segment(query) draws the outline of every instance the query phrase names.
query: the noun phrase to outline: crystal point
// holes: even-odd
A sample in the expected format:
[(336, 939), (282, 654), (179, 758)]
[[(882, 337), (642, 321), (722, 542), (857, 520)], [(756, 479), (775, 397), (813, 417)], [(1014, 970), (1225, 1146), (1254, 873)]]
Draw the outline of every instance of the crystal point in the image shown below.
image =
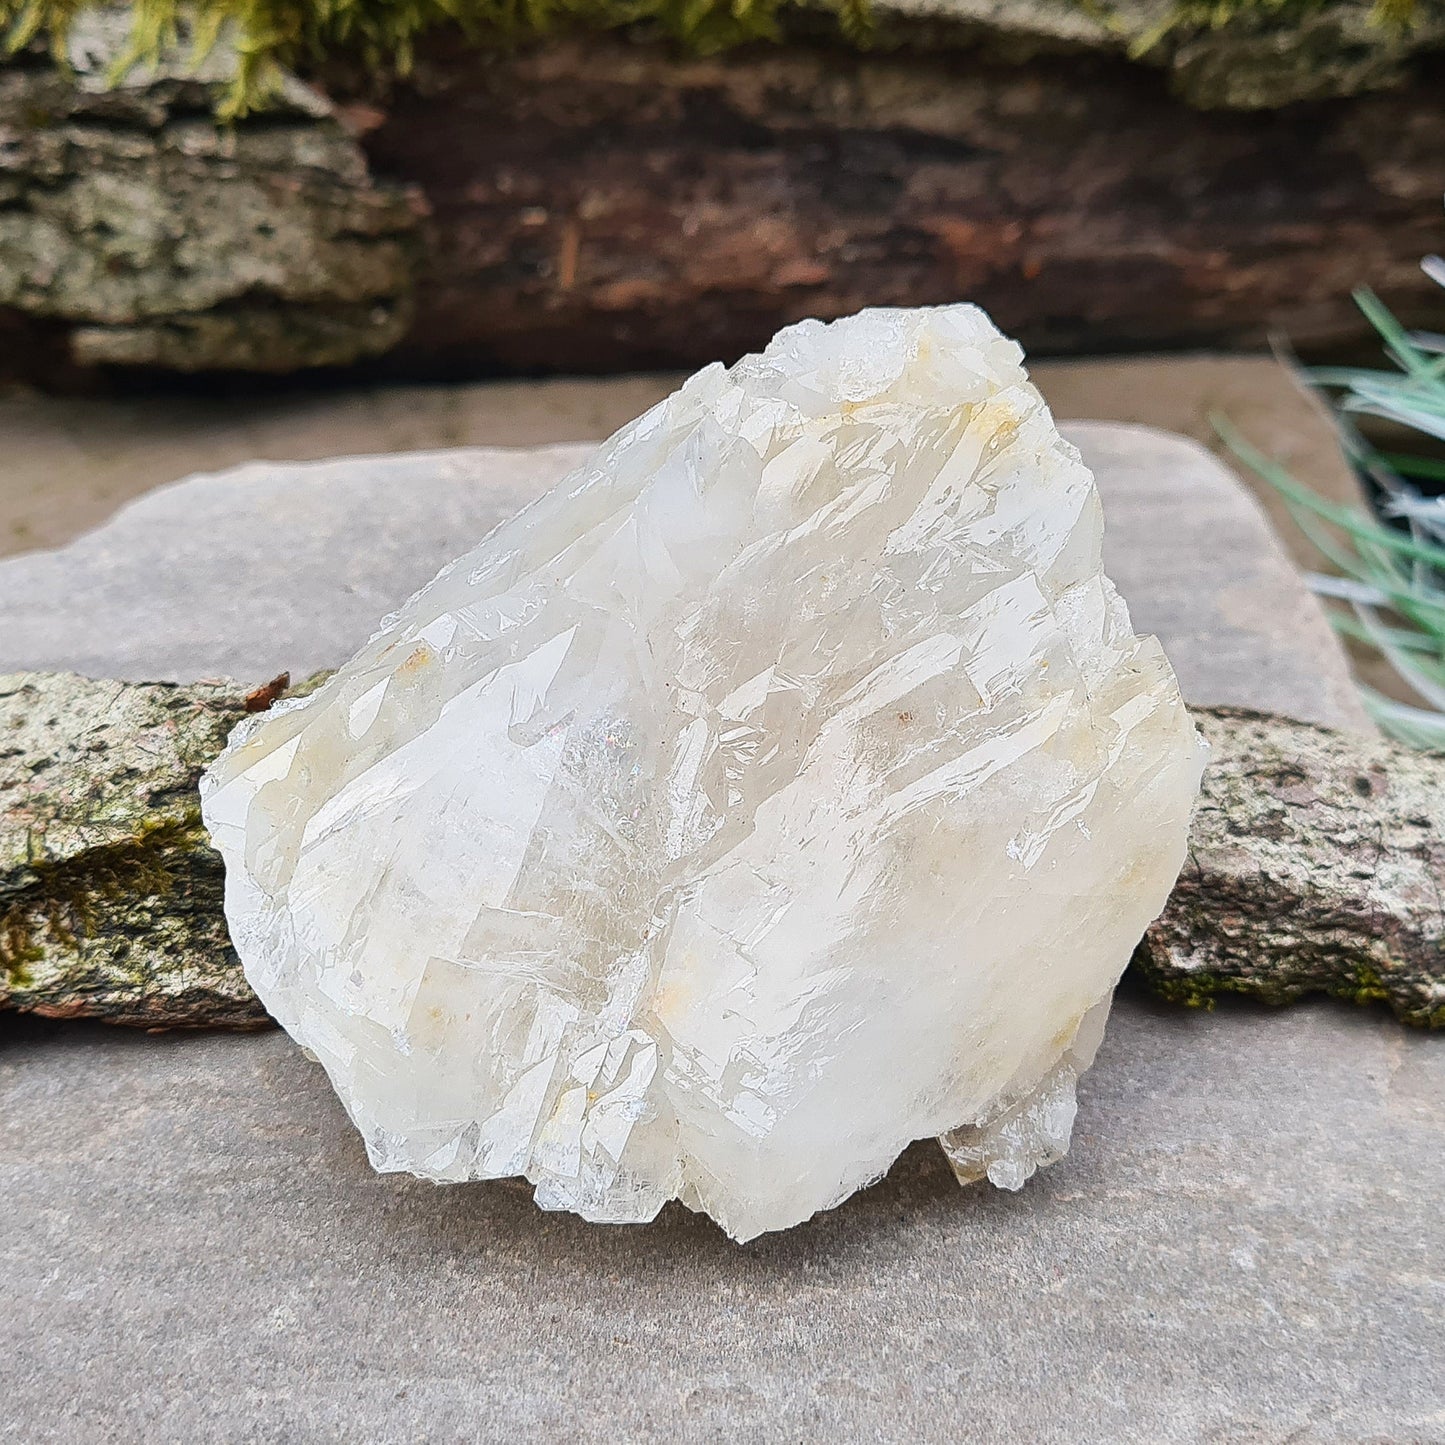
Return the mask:
[(1018, 350), (975, 307), (955, 306), (799, 324), (732, 368), (707, 367), (414, 597), (314, 695), (243, 723), (203, 783), (204, 816), (227, 865), (227, 916), (249, 980), (277, 1019), (322, 1062), (379, 1168), (450, 1180), (525, 1175), (539, 1204), (601, 1221), (645, 1221), (672, 1197), (709, 1214), (739, 1240), (802, 1221), (879, 1177), (910, 1140), (939, 1135), (958, 1174), (1012, 1187), (1067, 1148), (1075, 1076), (1092, 1059), (1113, 985), (1180, 868), (1202, 752), (1160, 647), (1136, 634), (1100, 563), (1102, 513), (1093, 479), (1027, 380)]

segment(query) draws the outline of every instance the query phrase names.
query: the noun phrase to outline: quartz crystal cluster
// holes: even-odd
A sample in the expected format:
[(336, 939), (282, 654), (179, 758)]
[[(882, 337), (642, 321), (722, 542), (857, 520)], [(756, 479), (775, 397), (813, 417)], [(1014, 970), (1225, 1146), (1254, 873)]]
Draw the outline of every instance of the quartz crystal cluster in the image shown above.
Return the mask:
[(955, 306), (801, 323), (734, 367), (708, 366), (410, 600), (320, 691), (243, 723), (203, 783), (204, 816), (227, 865), (227, 917), (249, 980), (275, 1017), (323, 1064), (377, 1166), (443, 1181), (525, 1175), (539, 1205), (602, 1221), (645, 1221), (676, 1197), (743, 1239), (800, 1222), (878, 1178), (910, 1140), (939, 1135), (960, 1177), (1013, 1187), (1068, 1146), (1075, 1076), (1092, 1058), (1116, 980), (1179, 870), (1203, 752), (1158, 643), (1132, 633), (1126, 608), (1101, 570), (1102, 512), (1093, 479), (1025, 377), (1020, 352), (976, 307)]

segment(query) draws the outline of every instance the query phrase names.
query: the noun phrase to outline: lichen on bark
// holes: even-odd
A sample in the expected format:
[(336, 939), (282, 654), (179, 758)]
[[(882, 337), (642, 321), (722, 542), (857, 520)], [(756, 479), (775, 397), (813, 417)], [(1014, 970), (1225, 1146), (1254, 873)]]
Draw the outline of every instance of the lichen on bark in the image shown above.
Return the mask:
[(1135, 956), (1134, 969), (1155, 992), (1177, 1003), (1210, 1006), (1219, 995), (1234, 993), (1277, 1005), (1317, 992), (1356, 1003), (1386, 1003), (1402, 1021), (1428, 1027), (1445, 1026), (1445, 756), (1419, 753), (1383, 739), (1362, 737), (1247, 710), (1207, 709), (1194, 714), (1213, 750), (1191, 826), (1189, 855), (1162, 917), (1150, 927)]
[(222, 906), (223, 871), (202, 826), (196, 782), (246, 708), (245, 691), (230, 684), (126, 684), (39, 673), (0, 677), (0, 1006), (56, 1017), (87, 1017), (151, 1028), (201, 1025), (246, 1028), (264, 1025), (267, 1016), (246, 984), (228, 940)]
[(226, 370), (276, 372), (354, 362), (389, 350), (410, 321), (416, 211), (408, 192), (373, 180), (360, 149), (323, 98), (291, 77), (276, 87), (264, 123), (219, 127), (216, 117), (235, 71), (235, 53), (219, 44), (200, 62), (180, 45), (141, 67), (113, 69), (126, 44), (124, 12), (106, 9), (76, 19), (63, 68), (45, 54), (26, 53), (0, 68), (0, 304), (41, 323), (69, 328), (71, 357), (81, 366), (145, 366), (180, 371)]

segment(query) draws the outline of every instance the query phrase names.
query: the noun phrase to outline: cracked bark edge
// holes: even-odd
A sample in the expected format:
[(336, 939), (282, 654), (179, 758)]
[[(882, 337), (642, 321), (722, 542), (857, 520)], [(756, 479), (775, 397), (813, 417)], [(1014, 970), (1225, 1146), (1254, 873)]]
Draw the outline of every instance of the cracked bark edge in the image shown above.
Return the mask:
[[(227, 936), (222, 907), (223, 871), (200, 822), (196, 782), (241, 715), (269, 703), (282, 690), (274, 683), (250, 692), (232, 683), (129, 684), (31, 672), (0, 678), (0, 1008), (155, 1028), (261, 1028), (270, 1021), (245, 981)], [(1132, 969), (1155, 992), (1177, 1003), (1209, 1007), (1220, 993), (1246, 994), (1273, 1004), (1320, 992), (1359, 1003), (1384, 1002), (1404, 1023), (1445, 1026), (1445, 927), (1442, 923), (1442, 881), (1445, 877), (1445, 756), (1414, 753), (1393, 744), (1239, 709), (1195, 709), (1194, 716), (1214, 749), (1192, 826), (1188, 861), (1167, 906), (1138, 947)]]

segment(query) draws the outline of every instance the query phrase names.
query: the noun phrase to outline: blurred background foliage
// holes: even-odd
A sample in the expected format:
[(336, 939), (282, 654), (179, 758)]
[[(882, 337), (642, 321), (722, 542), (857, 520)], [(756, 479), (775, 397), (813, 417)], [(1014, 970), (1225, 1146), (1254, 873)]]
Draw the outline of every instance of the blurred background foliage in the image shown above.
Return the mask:
[[(1383, 342), (1393, 369), (1361, 366), (1307, 368), (1301, 375), (1327, 399), (1343, 452), (1355, 470), (1374, 516), (1329, 500), (1254, 447), (1222, 420), (1221, 427), (1236, 453), (1280, 493), (1299, 525), (1333, 569), (1309, 577), (1315, 592), (1329, 601), (1333, 625), (1356, 647), (1389, 665), (1410, 703), (1363, 682), (1360, 691), (1370, 713), (1387, 733), (1420, 748), (1445, 749), (1445, 334), (1406, 330), (1372, 291), (1361, 290), (1355, 300)], [(1433, 255), (1423, 263), (1427, 276), (1445, 287), (1445, 260)]]

